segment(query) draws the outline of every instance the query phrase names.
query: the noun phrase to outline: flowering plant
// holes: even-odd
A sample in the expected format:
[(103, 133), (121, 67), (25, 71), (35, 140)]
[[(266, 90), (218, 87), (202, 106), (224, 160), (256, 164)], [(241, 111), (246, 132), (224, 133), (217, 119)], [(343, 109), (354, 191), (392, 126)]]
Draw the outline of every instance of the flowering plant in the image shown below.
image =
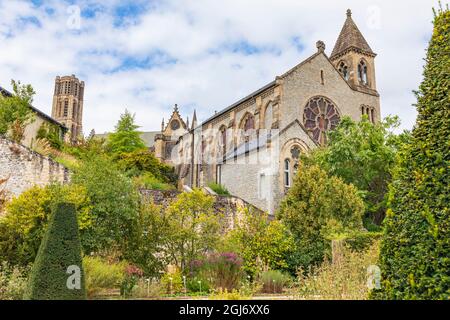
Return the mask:
[(203, 278), (216, 288), (219, 288), (231, 290), (238, 286), (242, 277), (242, 268), (243, 261), (237, 254), (230, 252), (223, 253), (216, 253), (208, 255), (205, 259), (192, 261), (190, 267), (190, 276), (192, 277)]
[(143, 271), (141, 269), (134, 265), (128, 265), (125, 269), (125, 276), (123, 282), (121, 286), (121, 295), (125, 297), (127, 297), (131, 295), (133, 290), (136, 286), (139, 280), (143, 275)]

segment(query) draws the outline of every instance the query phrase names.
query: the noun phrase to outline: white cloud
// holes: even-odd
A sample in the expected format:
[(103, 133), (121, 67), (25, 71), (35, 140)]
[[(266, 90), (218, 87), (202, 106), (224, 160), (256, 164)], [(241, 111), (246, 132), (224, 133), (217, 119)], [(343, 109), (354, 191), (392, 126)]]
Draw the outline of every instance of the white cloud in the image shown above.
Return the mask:
[[(161, 119), (170, 115), (173, 104), (178, 103), (184, 116), (191, 116), (194, 106), (202, 120), (266, 83), (315, 52), (315, 42), (320, 39), (325, 41), (330, 54), (344, 21), (346, 8), (352, 8), (355, 20), (371, 46), (379, 54), (376, 60), (378, 88), (382, 96), (382, 111), (384, 115), (397, 114), (401, 117), (404, 128), (411, 128), (415, 120), (414, 97), (412, 92), (420, 83), (425, 49), (432, 30), (432, 5), (437, 6), (437, 0), (390, 1), (264, 0), (229, 0), (225, 2), (215, 0), (155, 1), (148, 10), (126, 18), (119, 27), (115, 26), (118, 17), (113, 13), (116, 6), (130, 1), (110, 0), (106, 1), (82, 0), (75, 2), (84, 11), (97, 8), (94, 18), (81, 18), (81, 30), (70, 30), (67, 26), (69, 5), (57, 0), (49, 0), (39, 7), (26, 0), (0, 0), (0, 38), (3, 48), (0, 52), (0, 85), (8, 88), (11, 79), (18, 79), (33, 85), (37, 92), (35, 106), (50, 114), (54, 79), (56, 75), (75, 74), (86, 82), (84, 125), (86, 133), (94, 127), (98, 133), (111, 130), (125, 107), (136, 113), (139, 124), (146, 130), (159, 130)], [(261, 49), (249, 55), (243, 50), (230, 50), (236, 44), (251, 45), (250, 49)], [(299, 52), (295, 38), (299, 40), (304, 50)], [(130, 61), (137, 64), (128, 69)]]

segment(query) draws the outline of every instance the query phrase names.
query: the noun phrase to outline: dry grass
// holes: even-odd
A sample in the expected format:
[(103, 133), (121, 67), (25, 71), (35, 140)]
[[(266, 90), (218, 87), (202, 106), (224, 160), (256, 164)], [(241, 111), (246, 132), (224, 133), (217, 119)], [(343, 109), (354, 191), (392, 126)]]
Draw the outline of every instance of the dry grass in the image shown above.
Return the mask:
[(6, 184), (9, 179), (10, 178), (0, 178), (0, 216), (1, 216), (4, 210), (4, 207), (8, 199), (8, 193), (6, 189)]
[(32, 149), (36, 152), (44, 156), (48, 156), (47, 157), (51, 154), (53, 150), (49, 142), (45, 139), (36, 139), (36, 140), (33, 144)]
[(297, 281), (299, 282), (299, 298), (311, 300), (365, 300), (368, 298), (369, 290), (367, 286), (367, 268), (372, 265), (376, 265), (379, 254), (379, 242), (377, 241), (364, 252), (356, 252), (344, 247), (342, 249), (342, 258), (334, 264), (329, 261), (325, 261), (321, 266), (313, 270), (306, 278), (301, 271)]

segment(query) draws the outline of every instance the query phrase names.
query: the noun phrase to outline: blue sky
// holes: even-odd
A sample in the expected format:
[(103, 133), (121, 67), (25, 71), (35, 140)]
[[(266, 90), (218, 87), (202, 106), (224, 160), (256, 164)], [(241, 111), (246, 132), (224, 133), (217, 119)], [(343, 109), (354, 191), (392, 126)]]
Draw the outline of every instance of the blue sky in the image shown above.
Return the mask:
[(86, 83), (84, 126), (86, 135), (93, 128), (99, 133), (111, 130), (126, 107), (136, 114), (138, 122), (144, 130), (159, 130), (162, 117), (169, 118), (174, 104), (178, 104), (184, 117), (191, 116), (195, 107), (200, 119), (206, 119), (216, 110), (220, 110), (270, 81), (314, 53), (316, 41), (320, 39), (326, 43), (329, 55), (344, 22), (346, 9), (351, 7), (355, 21), (378, 56), (376, 62), (378, 88), (382, 96), (382, 115), (397, 114), (402, 118), (403, 128), (411, 128), (417, 116), (412, 105), (416, 100), (411, 91), (416, 89), (421, 79), (423, 59), (432, 28), (432, 6), (437, 4), (437, 0), (388, 1), (384, 0), (351, 0), (345, 1), (313, 0), (152, 0), (121, 0), (0, 0), (0, 38), (3, 48), (0, 52), (0, 85), (9, 89), (11, 78), (32, 84), (36, 90), (35, 106), (50, 114), (54, 79), (58, 75), (75, 74)]

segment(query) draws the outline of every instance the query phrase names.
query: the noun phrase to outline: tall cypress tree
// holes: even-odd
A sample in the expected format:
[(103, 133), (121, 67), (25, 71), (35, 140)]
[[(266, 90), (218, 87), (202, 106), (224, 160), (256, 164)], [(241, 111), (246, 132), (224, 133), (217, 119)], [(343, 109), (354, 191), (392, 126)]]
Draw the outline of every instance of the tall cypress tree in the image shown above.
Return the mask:
[(417, 107), (418, 115), (417, 123), (413, 131), (411, 143), (404, 147), (399, 156), (397, 168), (393, 174), (393, 180), (390, 189), (387, 217), (385, 221), (385, 233), (382, 243), (380, 262), (382, 276), (381, 289), (372, 293), (372, 297), (384, 299), (450, 299), (450, 95), (450, 12), (448, 7), (435, 12), (434, 30), (427, 54), (424, 79), (416, 95), (418, 99)]
[(85, 282), (82, 265), (81, 248), (74, 204), (60, 203), (56, 207), (51, 217), (31, 272), (28, 287), (25, 294), (25, 299), (38, 300), (77, 300), (86, 299)]

